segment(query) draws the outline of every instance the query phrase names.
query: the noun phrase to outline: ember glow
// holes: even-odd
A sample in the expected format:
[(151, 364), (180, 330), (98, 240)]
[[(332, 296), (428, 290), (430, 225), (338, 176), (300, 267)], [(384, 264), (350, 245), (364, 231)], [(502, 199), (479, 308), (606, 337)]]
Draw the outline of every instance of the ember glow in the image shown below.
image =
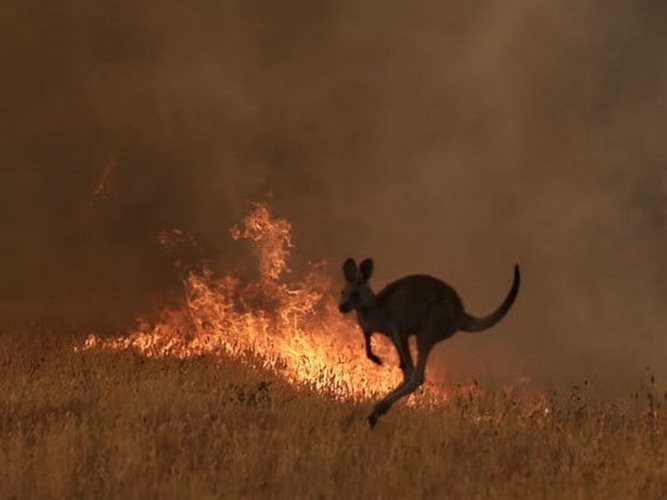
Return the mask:
[[(343, 399), (363, 399), (385, 393), (395, 387), (401, 380), (396, 353), (388, 340), (378, 335), (373, 338), (375, 349), (385, 363), (381, 368), (365, 358), (362, 336), (351, 316), (344, 318), (337, 310), (335, 287), (325, 263), (311, 264), (304, 279), (290, 281), (285, 278), (291, 273), (288, 262), (293, 245), (291, 224), (285, 219), (272, 217), (269, 206), (258, 203), (239, 226), (230, 229), (233, 240), (249, 240), (258, 252), (259, 279), (247, 283), (233, 275), (218, 277), (205, 264), (184, 273), (185, 300), (182, 310), (165, 310), (156, 324), (139, 324), (135, 331), (112, 339), (90, 334), (79, 350), (101, 349), (137, 351), (145, 356), (186, 358), (205, 355), (239, 358), (246, 362), (268, 368), (295, 385), (311, 387), (324, 394)], [(172, 247), (191, 240), (181, 230), (162, 233), (160, 240), (163, 245)], [(425, 391), (431, 399), (443, 400), (445, 393), (434, 385), (427, 385)]]

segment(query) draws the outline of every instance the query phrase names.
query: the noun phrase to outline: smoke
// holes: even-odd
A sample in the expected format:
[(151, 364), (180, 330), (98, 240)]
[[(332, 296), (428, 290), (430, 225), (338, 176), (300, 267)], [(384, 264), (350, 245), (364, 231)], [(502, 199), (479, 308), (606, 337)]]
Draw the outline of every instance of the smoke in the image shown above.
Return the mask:
[(667, 224), (667, 145), (663, 137), (667, 124), (666, 4), (658, 1), (493, 1), (460, 5), (437, 2), (290, 2), (95, 2), (43, 2), (37, 6), (3, 5), (0, 56), (8, 69), (2, 83), (0, 205), (6, 215), (0, 251), (3, 263), (0, 295), (5, 318), (43, 316), (80, 328), (116, 328), (159, 303), (179, 286), (177, 275), (155, 239), (161, 230), (177, 227), (190, 232), (224, 271), (243, 259), (243, 250), (229, 240), (228, 229), (248, 208), (248, 201), (272, 197), (274, 210), (294, 223), (299, 254), (338, 262), (349, 256), (376, 258), (377, 287), (406, 273), (425, 272), (444, 278), (459, 291), (470, 313), (483, 314), (497, 307), (509, 288), (514, 262), (521, 263), (524, 280), (517, 303), (503, 323), (485, 335), (456, 337), (439, 348), (433, 357), (450, 369), (453, 378), (477, 377), (510, 381), (522, 375), (546, 385), (588, 377), (610, 386), (638, 377), (646, 364), (664, 376)]

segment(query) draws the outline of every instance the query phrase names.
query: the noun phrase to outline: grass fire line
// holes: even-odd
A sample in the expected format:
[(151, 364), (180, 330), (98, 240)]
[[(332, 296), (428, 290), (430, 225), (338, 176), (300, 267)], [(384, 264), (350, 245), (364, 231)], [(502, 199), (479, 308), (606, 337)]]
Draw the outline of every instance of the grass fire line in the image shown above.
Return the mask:
[[(135, 331), (111, 339), (91, 334), (77, 350), (105, 349), (114, 350), (134, 350), (146, 356), (187, 358), (204, 355), (224, 354), (229, 357), (243, 359), (252, 365), (270, 369), (293, 384), (310, 387), (337, 399), (366, 399), (382, 395), (395, 388), (401, 380), (397, 353), (388, 340), (378, 339), (375, 349), (388, 361), (385, 367), (378, 367), (367, 360), (363, 346), (363, 337), (354, 323), (341, 317), (338, 306), (331, 293), (330, 279), (322, 265), (313, 264), (303, 280), (291, 283), (283, 278), (289, 272), (288, 261), (293, 244), (291, 223), (283, 218), (274, 218), (266, 204), (257, 204), (238, 227), (233, 227), (230, 232), (235, 240), (248, 240), (255, 245), (258, 253), (259, 279), (255, 282), (245, 282), (233, 275), (218, 277), (204, 264), (184, 275), (185, 303), (181, 310), (165, 309), (156, 324), (140, 324)], [(164, 246), (191, 245), (195, 242), (179, 230), (161, 234), (160, 240)], [(448, 397), (444, 386), (432, 383), (425, 387), (426, 399), (444, 400)]]
[[(233, 275), (216, 277), (207, 266), (195, 266), (184, 274), (186, 304), (179, 310), (165, 310), (156, 324), (140, 324), (134, 331), (112, 338), (92, 334), (76, 345), (61, 335), (18, 331), (0, 337), (0, 498), (343, 498), (535, 498), (663, 498), (667, 492), (667, 427), (663, 407), (667, 394), (661, 394), (650, 375), (628, 401), (612, 403), (601, 400), (588, 383), (564, 393), (523, 393), (515, 388), (492, 390), (471, 386), (426, 385), (423, 393), (394, 408), (390, 417), (372, 433), (367, 426), (368, 399), (383, 395), (402, 379), (394, 348), (387, 341), (373, 347), (386, 362), (381, 368), (367, 360), (361, 333), (341, 316), (329, 288), (327, 274), (316, 264), (301, 281), (286, 281), (292, 226), (283, 219), (273, 219), (267, 206), (258, 204), (231, 236), (257, 244), (260, 272), (258, 281), (245, 282)], [(174, 246), (196, 244), (185, 232), (173, 231), (161, 235), (162, 244)]]

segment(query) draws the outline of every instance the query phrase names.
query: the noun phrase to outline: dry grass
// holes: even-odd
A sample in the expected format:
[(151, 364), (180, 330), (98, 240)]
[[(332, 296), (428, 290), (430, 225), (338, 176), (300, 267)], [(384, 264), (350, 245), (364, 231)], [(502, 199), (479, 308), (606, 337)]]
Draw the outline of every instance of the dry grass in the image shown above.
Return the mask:
[(148, 360), (132, 353), (72, 353), (63, 343), (50, 339), (28, 341), (6, 336), (0, 340), (0, 498), (409, 498), (461, 498), (500, 497), (541, 498), (613, 498), (664, 497), (667, 493), (665, 422), (650, 384), (624, 408), (591, 402), (579, 393), (529, 401), (504, 392), (459, 394), (446, 404), (410, 408), (400, 404), (370, 432), (365, 421), (371, 403), (337, 403), (304, 390), (295, 390), (269, 375), (255, 372), (228, 360), (218, 365), (210, 357), (192, 360)]

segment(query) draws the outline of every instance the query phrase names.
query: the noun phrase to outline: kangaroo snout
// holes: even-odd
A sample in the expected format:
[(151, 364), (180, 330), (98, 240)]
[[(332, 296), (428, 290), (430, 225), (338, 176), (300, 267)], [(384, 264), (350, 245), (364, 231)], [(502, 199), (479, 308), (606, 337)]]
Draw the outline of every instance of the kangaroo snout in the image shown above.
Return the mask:
[(341, 303), (338, 307), (339, 311), (344, 314), (351, 312), (352, 308), (349, 304), (345, 303)]

